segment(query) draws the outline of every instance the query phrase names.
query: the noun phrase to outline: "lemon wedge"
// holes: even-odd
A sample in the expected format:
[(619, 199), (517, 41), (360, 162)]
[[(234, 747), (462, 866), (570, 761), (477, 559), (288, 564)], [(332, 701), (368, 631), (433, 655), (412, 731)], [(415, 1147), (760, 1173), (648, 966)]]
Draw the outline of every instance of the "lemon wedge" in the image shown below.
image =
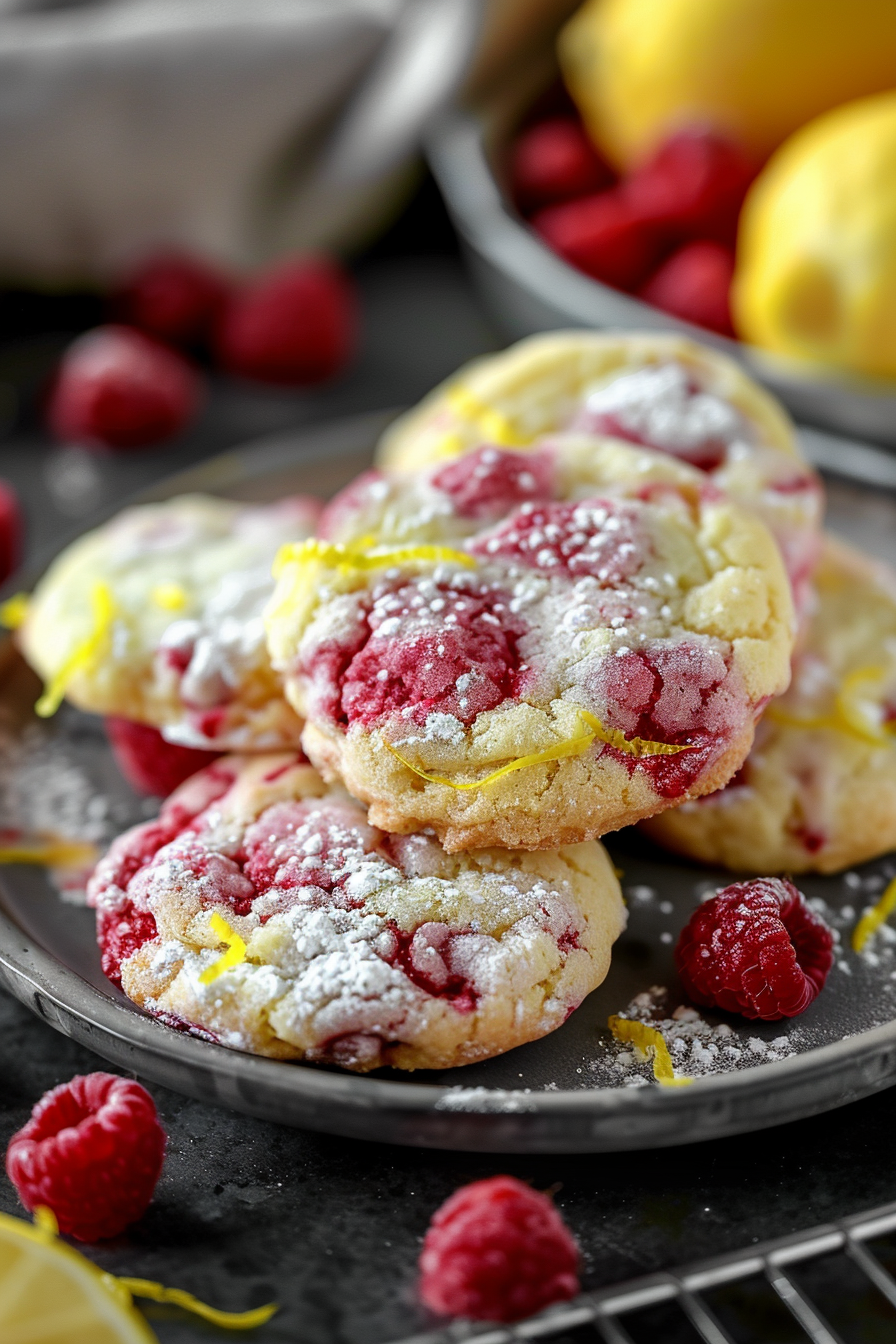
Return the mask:
[(49, 1230), (0, 1213), (0, 1338), (4, 1344), (157, 1344), (157, 1339), (140, 1313), (133, 1306), (128, 1291), (75, 1250), (56, 1238)]

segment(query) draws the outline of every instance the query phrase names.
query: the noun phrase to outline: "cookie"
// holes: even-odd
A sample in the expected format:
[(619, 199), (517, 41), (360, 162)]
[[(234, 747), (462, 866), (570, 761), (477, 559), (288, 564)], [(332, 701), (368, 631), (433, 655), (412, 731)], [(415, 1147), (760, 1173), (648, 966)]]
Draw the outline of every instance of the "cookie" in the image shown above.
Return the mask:
[(308, 720), (302, 744), (328, 780), (339, 778), (370, 808), (371, 823), (398, 832), (431, 827), (448, 850), (494, 845), (535, 850), (583, 841), (722, 786), (747, 756), (759, 708), (787, 685), (794, 624), (789, 587), (777, 547), (761, 521), (720, 495), (699, 471), (670, 457), (615, 441), (571, 436), (526, 453), (488, 447), (420, 472), (369, 473), (331, 502), (320, 521), (323, 540), (285, 550), (267, 618), (271, 654), (297, 712)]
[(461, 370), (388, 430), (378, 451), (382, 465), (408, 467), (449, 460), (486, 444), (524, 449), (546, 437), (573, 431), (609, 435), (665, 452), (706, 472), (717, 486), (764, 518), (782, 550), (799, 610), (819, 550), (823, 500), (820, 480), (800, 454), (792, 425), (782, 408), (732, 361), (714, 351), (674, 335), (603, 333), (573, 331), (534, 336), (503, 353), (481, 359)]
[(175, 1026), (202, 1034), (230, 1047), (273, 1057), (334, 1063), (359, 1072), (389, 1064), (402, 1069), (445, 1068), (490, 1057), (553, 1031), (604, 978), (625, 917), (618, 881), (603, 847), (592, 842), (538, 855), (492, 850), (449, 856), (430, 835), (390, 836), (369, 825), (362, 807), (291, 754), (223, 758), (187, 782), (165, 803), (157, 820), (136, 827), (114, 842), (89, 883), (88, 898), (95, 905), (104, 969), (138, 1005)]
[(725, 789), (646, 823), (650, 836), (687, 857), (739, 871), (761, 873), (835, 872), (896, 849), (896, 574), (829, 536), (814, 581), (816, 603), (804, 645), (796, 658), (791, 689), (768, 709), (758, 727), (754, 748), (741, 771)]
[(301, 725), (283, 695), (281, 680), (269, 666), (261, 614), (273, 587), (271, 563), (280, 545), (312, 535), (321, 505), (310, 497), (295, 497), (270, 506), (247, 505), (208, 496), (190, 495), (125, 510), (108, 523), (78, 539), (59, 556), (36, 587), (20, 637), (24, 655), (47, 683), (48, 693), (39, 710), (50, 713), (63, 694), (79, 708), (159, 727), (167, 739), (182, 746), (213, 750), (278, 748), (298, 743)]

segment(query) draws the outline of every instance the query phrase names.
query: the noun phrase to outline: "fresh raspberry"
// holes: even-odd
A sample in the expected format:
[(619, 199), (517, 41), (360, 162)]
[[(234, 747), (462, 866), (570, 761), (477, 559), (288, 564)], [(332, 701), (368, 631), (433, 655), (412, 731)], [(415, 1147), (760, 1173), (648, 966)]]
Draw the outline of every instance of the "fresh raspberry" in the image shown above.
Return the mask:
[(207, 337), (231, 293), (232, 285), (226, 276), (205, 262), (186, 254), (171, 252), (148, 257), (127, 275), (112, 298), (112, 307), (120, 319), (162, 340), (178, 345), (193, 345)]
[(461, 1187), (436, 1212), (427, 1231), (420, 1259), (420, 1295), (425, 1305), (439, 1314), (508, 1322), (520, 1320), (558, 1301), (569, 1299), (578, 1292), (578, 1246), (549, 1198), (510, 1176), (498, 1176)]
[(23, 536), (23, 520), (18, 498), (12, 486), (0, 478), (0, 582), (4, 582), (18, 567), (22, 559)]
[(118, 766), (128, 783), (139, 793), (164, 798), (189, 777), (219, 757), (219, 753), (177, 745), (166, 741), (156, 728), (118, 717), (105, 718), (105, 729)]
[(217, 328), (216, 347), (223, 366), (233, 374), (273, 384), (298, 385), (326, 380), (341, 371), (354, 347), (357, 323), (356, 300), (351, 278), (334, 262), (325, 258), (305, 258), (284, 263), (235, 295), (226, 308)]
[(729, 295), (734, 269), (734, 254), (721, 243), (706, 240), (688, 243), (667, 259), (639, 291), (639, 297), (673, 315), (723, 335), (734, 336), (729, 301)]
[(146, 1212), (161, 1171), (166, 1141), (151, 1095), (137, 1081), (101, 1072), (81, 1076), (46, 1093), (33, 1109), (31, 1120), (10, 1139), (5, 1168), (25, 1207), (31, 1210), (43, 1204), (56, 1216), (60, 1231), (88, 1243), (117, 1235)]
[(734, 242), (739, 212), (748, 187), (756, 169), (733, 142), (713, 131), (692, 129), (679, 132), (665, 141), (646, 162), (627, 179), (624, 185), (625, 195), (638, 216), (674, 232), (681, 238), (711, 238), (730, 245)]
[(133, 448), (155, 443), (176, 434), (188, 424), (200, 402), (201, 384), (197, 372), (181, 355), (135, 329), (113, 325), (97, 328), (81, 336), (68, 348), (61, 362), (49, 406), (49, 424), (56, 436), (92, 447)]
[(615, 188), (602, 193), (584, 197), (542, 210), (532, 219), (533, 226), (551, 248), (571, 264), (594, 278), (624, 290), (637, 288), (657, 264), (664, 246), (662, 233), (633, 206), (622, 188)]
[(799, 1014), (811, 1004), (824, 985), (833, 960), (833, 940), (829, 928), (814, 914), (797, 888), (788, 879), (762, 878), (731, 885), (698, 908), (681, 934), (674, 956), (685, 991), (694, 1002), (728, 1011), (753, 1019), (772, 1021)]
[(601, 190), (611, 185), (614, 179), (613, 172), (597, 153), (580, 123), (568, 117), (553, 117), (528, 128), (519, 135), (512, 149), (510, 165), (511, 188), (514, 198), (522, 210), (527, 211)]

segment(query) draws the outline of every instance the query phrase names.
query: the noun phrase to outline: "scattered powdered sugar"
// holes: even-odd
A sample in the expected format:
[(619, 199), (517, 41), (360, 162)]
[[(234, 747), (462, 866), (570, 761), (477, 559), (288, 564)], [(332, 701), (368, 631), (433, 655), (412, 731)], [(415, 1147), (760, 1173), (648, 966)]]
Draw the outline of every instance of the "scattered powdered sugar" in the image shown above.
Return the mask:
[[(0, 729), (0, 827), (7, 843), (26, 843), (44, 839), (91, 843), (101, 852), (123, 828), (157, 806), (153, 799), (140, 804), (131, 798), (115, 798), (97, 788), (87, 773), (62, 744), (55, 728), (33, 723), (17, 733), (7, 728)], [(83, 903), (87, 872), (71, 869), (52, 869), (50, 875), (62, 898), (71, 903)]]
[[(710, 1021), (693, 1007), (684, 1003), (673, 1008), (668, 991), (664, 987), (654, 986), (635, 997), (619, 1015), (625, 1018), (641, 1022), (660, 1032), (665, 1039), (677, 1076), (704, 1077), (750, 1067), (783, 1059), (794, 1053), (796, 1048), (791, 1032), (765, 1040), (756, 1035), (745, 1037), (725, 1021)], [(631, 1046), (612, 1040), (604, 1042), (604, 1052), (589, 1063), (590, 1071), (603, 1075), (608, 1083), (617, 1086), (640, 1086), (653, 1080), (652, 1063)]]
[(517, 1113), (537, 1110), (537, 1104), (532, 1100), (531, 1089), (525, 1088), (518, 1090), (492, 1089), (480, 1086), (476, 1087), (455, 1086), (447, 1088), (443, 1095), (435, 1104), (435, 1110), (454, 1112), (491, 1113)]

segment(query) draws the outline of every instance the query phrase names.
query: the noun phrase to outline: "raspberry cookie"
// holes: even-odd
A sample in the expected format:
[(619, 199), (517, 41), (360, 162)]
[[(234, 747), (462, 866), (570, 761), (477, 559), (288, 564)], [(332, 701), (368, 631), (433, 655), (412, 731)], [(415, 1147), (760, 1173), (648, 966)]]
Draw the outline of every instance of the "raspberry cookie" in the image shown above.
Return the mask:
[(828, 536), (814, 580), (816, 604), (805, 643), (795, 661), (791, 689), (768, 708), (757, 730), (755, 745), (743, 768), (724, 790), (651, 821), (646, 828), (661, 843), (691, 858), (745, 872), (834, 872), (896, 849), (896, 574)]
[(388, 431), (379, 452), (385, 466), (417, 466), (451, 459), (487, 444), (525, 450), (545, 437), (573, 431), (612, 436), (665, 452), (706, 472), (718, 487), (760, 514), (781, 546), (799, 610), (819, 550), (823, 497), (819, 479), (799, 453), (791, 423), (781, 407), (726, 357), (674, 335), (634, 335), (563, 332), (529, 338), (501, 354), (476, 361), (440, 387)]
[(313, 769), (290, 754), (223, 758), (187, 782), (165, 803), (158, 818), (121, 836), (99, 864), (89, 886), (106, 973), (139, 1005), (170, 1023), (235, 1048), (280, 1058), (328, 1062), (361, 1072), (388, 1064), (403, 1069), (449, 1067), (490, 1057), (553, 1031), (607, 975), (612, 944), (626, 922), (619, 884), (603, 847), (593, 842), (538, 855), (491, 850), (451, 857), (428, 835), (389, 836), (369, 825), (364, 810), (341, 789), (327, 787)]
[(758, 711), (788, 684), (793, 621), (789, 587), (776, 545), (758, 517), (731, 504), (694, 467), (614, 440), (568, 437), (527, 453), (487, 448), (427, 470), (364, 476), (325, 509), (319, 541), (285, 550), (278, 563), (279, 581), (268, 612), (269, 647), (297, 712), (307, 718), (304, 748), (328, 779), (342, 778), (353, 794), (370, 805), (370, 822), (396, 832), (432, 827), (448, 851), (488, 845), (536, 849), (583, 841), (722, 786), (749, 751)]
[(277, 748), (299, 743), (300, 724), (284, 698), (280, 679), (272, 670), (265, 646), (262, 612), (272, 589), (271, 562), (281, 544), (311, 536), (319, 516), (320, 503), (308, 497), (295, 497), (270, 506), (249, 506), (218, 498), (192, 495), (129, 509), (64, 550), (37, 586), (21, 636), (24, 654), (49, 686), (40, 711), (51, 712), (63, 693), (80, 708), (159, 727), (169, 741), (185, 746), (216, 750)]

